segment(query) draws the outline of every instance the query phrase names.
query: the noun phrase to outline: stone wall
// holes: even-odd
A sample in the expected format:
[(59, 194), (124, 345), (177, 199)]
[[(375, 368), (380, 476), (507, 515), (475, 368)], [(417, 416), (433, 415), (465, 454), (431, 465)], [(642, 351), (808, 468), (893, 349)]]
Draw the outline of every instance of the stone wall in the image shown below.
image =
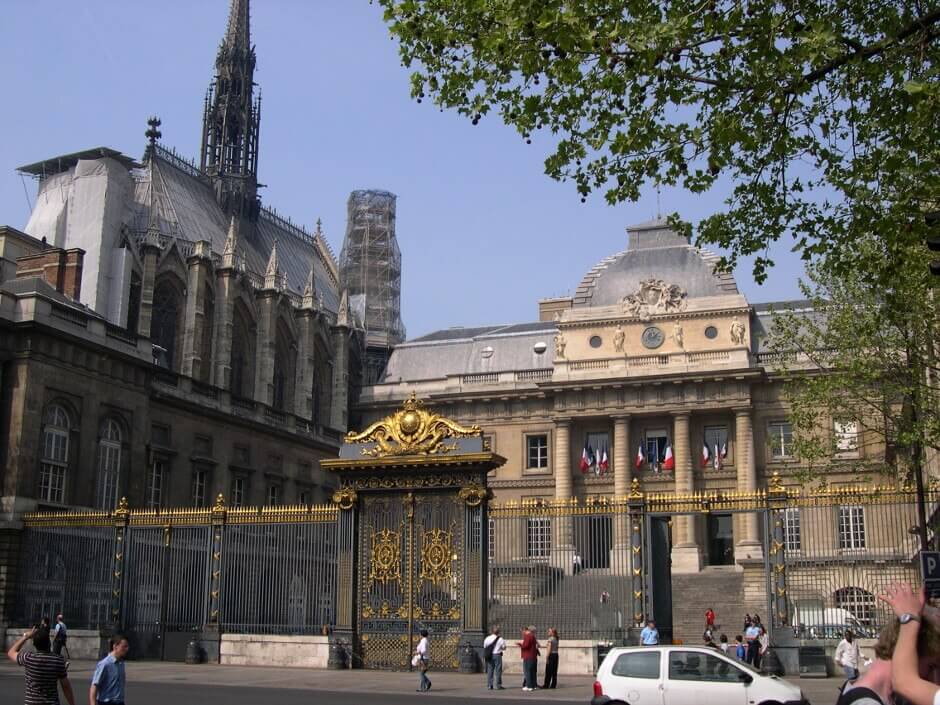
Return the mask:
[[(98, 660), (102, 641), (98, 630), (83, 630), (69, 629), (66, 649), (62, 653), (70, 660)], [(8, 650), (23, 633), (28, 628), (22, 627), (7, 628), (5, 632), (4, 650)], [(29, 642), (23, 647), (23, 651), (32, 650), (32, 644)]]
[[(569, 640), (561, 639), (559, 646), (559, 675), (592, 675), (596, 673), (599, 664), (598, 655), (598, 644), (593, 640)], [(519, 675), (521, 685), (522, 661), (515, 640), (506, 639), (508, 647), (503, 658), (503, 674)], [(545, 661), (543, 648), (538, 664), (538, 683), (544, 682), (544, 675)], [(504, 679), (504, 685), (509, 688), (512, 684)]]
[(329, 654), (329, 638), (325, 636), (288, 636), (264, 634), (223, 634), (221, 642), (220, 663), (224, 665), (257, 665), (291, 667), (326, 668)]

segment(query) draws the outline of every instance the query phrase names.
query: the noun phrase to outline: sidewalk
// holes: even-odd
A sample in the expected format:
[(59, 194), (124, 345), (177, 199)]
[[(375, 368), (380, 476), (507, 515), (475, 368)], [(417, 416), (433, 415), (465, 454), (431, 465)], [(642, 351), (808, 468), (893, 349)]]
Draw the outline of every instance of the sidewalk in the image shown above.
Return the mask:
[[(418, 680), (417, 673), (376, 671), (363, 669), (337, 671), (276, 667), (201, 665), (145, 661), (128, 661), (127, 666), (128, 689), (131, 693), (135, 683), (205, 686), (233, 686), (243, 688), (285, 689), (382, 694), (413, 694)], [(487, 691), (483, 674), (468, 675), (448, 672), (430, 672), (433, 688), (427, 697), (437, 695), (473, 699), (533, 699), (532, 694), (521, 691), (521, 675), (504, 676), (505, 691)], [(592, 687), (594, 680), (593, 676), (560, 676), (558, 689), (552, 690), (537, 690), (538, 701), (589, 703), (593, 694)], [(842, 678), (806, 679), (792, 677), (787, 679), (800, 687), (813, 705), (830, 705), (836, 701)], [(89, 682), (95, 665), (93, 661), (73, 661), (69, 667), (73, 682)], [(0, 676), (19, 675), (20, 669), (6, 660), (0, 667)]]

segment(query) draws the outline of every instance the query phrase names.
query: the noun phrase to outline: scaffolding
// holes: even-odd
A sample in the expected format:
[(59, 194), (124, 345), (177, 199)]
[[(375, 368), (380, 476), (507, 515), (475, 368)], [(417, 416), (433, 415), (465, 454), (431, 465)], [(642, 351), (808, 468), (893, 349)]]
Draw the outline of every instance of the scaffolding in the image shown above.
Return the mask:
[[(380, 359), (382, 369), (392, 347), (406, 339), (400, 311), (401, 279), (401, 255), (395, 234), (396, 196), (390, 192), (377, 190), (356, 190), (351, 193), (347, 205), (347, 228), (340, 256), (340, 279), (348, 294), (350, 308), (358, 317), (365, 330), (365, 342), (369, 358), (376, 357), (376, 365)], [(382, 371), (377, 371), (366, 376), (374, 377)]]

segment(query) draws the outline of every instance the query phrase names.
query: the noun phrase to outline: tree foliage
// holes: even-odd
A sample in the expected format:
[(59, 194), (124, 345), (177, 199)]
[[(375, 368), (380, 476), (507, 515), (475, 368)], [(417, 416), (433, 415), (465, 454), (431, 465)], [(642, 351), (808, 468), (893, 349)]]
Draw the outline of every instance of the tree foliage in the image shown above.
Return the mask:
[[(722, 177), (733, 185), (724, 208), (699, 223), (698, 239), (727, 249), (726, 267), (744, 256), (755, 255), (754, 276), (761, 282), (772, 262), (767, 248), (782, 237), (806, 260), (826, 254), (832, 267), (847, 269), (866, 253), (855, 244), (870, 233), (924, 235), (918, 214), (924, 203), (937, 201), (940, 94), (937, 83), (940, 9), (935, 1), (907, 3), (881, 0), (672, 0), (658, 3), (645, 0), (379, 0), (405, 66), (412, 67), (412, 95), (465, 115), (475, 123), (494, 113), (531, 142), (542, 129), (552, 150), (545, 162), (546, 174), (558, 180), (573, 180), (583, 197), (602, 189), (609, 203), (638, 200), (644, 184), (679, 185), (695, 193), (707, 192)], [(883, 269), (867, 268), (873, 276), (882, 276)]]
[[(823, 263), (808, 267), (808, 281), (802, 283), (809, 305), (776, 311), (767, 343), (774, 359), (790, 374), (787, 389), (796, 453), (805, 463), (810, 476), (837, 461), (859, 472), (898, 472), (903, 476), (925, 461), (928, 449), (940, 450), (940, 409), (936, 403), (940, 386), (940, 368), (936, 359), (940, 318), (924, 249), (914, 246), (888, 249), (882, 240), (869, 237), (857, 245), (872, 259), (879, 258), (894, 272), (892, 284), (881, 289), (871, 286), (860, 273), (833, 273)], [(857, 455), (839, 447), (835, 424), (857, 423), (862, 446)]]

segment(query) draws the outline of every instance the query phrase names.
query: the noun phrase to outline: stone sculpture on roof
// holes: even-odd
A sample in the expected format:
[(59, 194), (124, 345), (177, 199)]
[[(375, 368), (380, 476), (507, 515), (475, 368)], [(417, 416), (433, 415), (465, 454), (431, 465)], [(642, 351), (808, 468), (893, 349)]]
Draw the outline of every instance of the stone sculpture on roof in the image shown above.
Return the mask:
[(633, 316), (644, 322), (649, 321), (652, 315), (657, 314), (675, 313), (684, 310), (686, 306), (686, 291), (676, 284), (667, 285), (662, 279), (655, 279), (651, 278), (642, 282), (637, 292), (626, 296), (621, 300), (625, 315)]

